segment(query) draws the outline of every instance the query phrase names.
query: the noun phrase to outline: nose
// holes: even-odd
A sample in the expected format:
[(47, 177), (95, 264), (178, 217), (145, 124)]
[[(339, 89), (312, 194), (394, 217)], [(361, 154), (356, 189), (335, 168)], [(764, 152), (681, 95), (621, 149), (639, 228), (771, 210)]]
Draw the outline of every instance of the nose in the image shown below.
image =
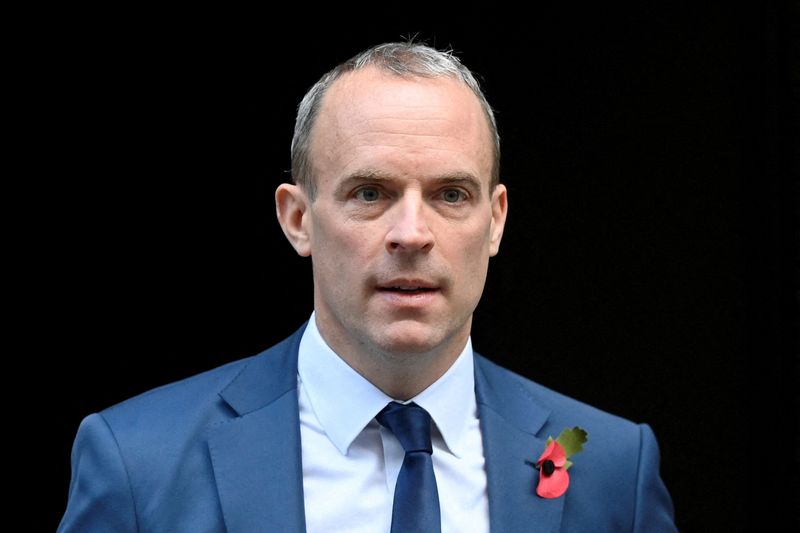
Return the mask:
[(433, 234), (426, 220), (425, 205), (420, 195), (411, 193), (404, 196), (395, 206), (391, 226), (386, 235), (386, 247), (390, 253), (403, 252), (429, 251), (433, 248), (434, 242)]

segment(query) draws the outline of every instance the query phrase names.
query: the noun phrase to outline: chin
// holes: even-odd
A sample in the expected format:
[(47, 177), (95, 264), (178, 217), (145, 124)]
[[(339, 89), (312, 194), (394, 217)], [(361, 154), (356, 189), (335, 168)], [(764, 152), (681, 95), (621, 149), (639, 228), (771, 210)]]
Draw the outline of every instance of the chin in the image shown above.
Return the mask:
[(390, 341), (381, 343), (381, 348), (387, 353), (392, 356), (396, 355), (405, 356), (423, 355), (430, 352), (436, 345), (432, 343), (418, 342), (404, 340), (395, 342)]
[(418, 324), (408, 325), (397, 324), (387, 327), (376, 339), (378, 345), (385, 351), (390, 354), (423, 354), (431, 351), (440, 345), (444, 340), (444, 335), (437, 329), (430, 326), (422, 326)]

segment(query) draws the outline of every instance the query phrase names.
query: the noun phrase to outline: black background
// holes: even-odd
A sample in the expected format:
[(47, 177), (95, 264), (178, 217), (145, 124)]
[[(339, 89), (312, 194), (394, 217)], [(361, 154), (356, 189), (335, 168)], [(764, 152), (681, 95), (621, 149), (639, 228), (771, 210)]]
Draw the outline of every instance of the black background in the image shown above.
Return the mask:
[(47, 504), (32, 520), (54, 530), (67, 501), (70, 445), (82, 417), (142, 391), (265, 349), (293, 332), (312, 311), (310, 261), (296, 256), (275, 221), (272, 191), (287, 178), (294, 113), (302, 95), (324, 71), (372, 44), (412, 36), (439, 47), (450, 47), (478, 74), (497, 115), (503, 145), (502, 178), (510, 190), (510, 214), (500, 255), (492, 260), (486, 292), (476, 314), (473, 342), (478, 352), (549, 387), (654, 428), (662, 450), (662, 474), (672, 494), (682, 531), (747, 531), (764, 521), (797, 517), (797, 241), (796, 144), (798, 140), (796, 9), (767, 3), (738, 8), (730, 4), (549, 5), (514, 8), (497, 3), (432, 4), (346, 4), (325, 8), (298, 5), (252, 12), (212, 9), (47, 13), (46, 24), (58, 30), (27, 41), (36, 59), (26, 67), (39, 82), (30, 84), (31, 116), (25, 131), (40, 147), (27, 164), (36, 209), (19, 223), (38, 232), (27, 245), (32, 262), (20, 284), (26, 302), (20, 314), (37, 324), (22, 345), (49, 411), (46, 426), (35, 424), (49, 450), (37, 458), (37, 495)]

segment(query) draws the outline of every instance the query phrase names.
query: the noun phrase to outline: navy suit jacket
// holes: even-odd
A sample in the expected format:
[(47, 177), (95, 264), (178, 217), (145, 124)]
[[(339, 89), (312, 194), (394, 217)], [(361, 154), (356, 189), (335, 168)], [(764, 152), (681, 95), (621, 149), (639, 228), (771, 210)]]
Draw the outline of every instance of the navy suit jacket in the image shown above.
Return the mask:
[[(297, 384), (297, 353), (304, 326), (292, 336), (260, 354), (148, 392), (86, 418), (79, 428), (72, 452), (72, 476), (67, 507), (58, 532), (273, 532), (288, 533), (305, 531)], [(675, 532), (671, 499), (659, 475), (659, 453), (655, 438), (648, 425), (637, 425), (558, 394), (502, 368), (475, 353), (476, 392), (487, 470), (490, 519), (492, 532)], [(567, 492), (557, 499), (543, 499), (535, 494), (539, 473), (532, 465), (545, 448), (546, 438), (576, 425), (586, 429), (590, 437), (582, 452), (575, 456)]]

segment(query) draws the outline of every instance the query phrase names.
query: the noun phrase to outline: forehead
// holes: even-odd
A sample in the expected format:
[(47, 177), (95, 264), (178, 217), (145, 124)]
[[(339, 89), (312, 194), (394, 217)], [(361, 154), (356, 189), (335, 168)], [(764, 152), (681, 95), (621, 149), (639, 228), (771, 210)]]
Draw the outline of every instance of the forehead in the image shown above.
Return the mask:
[(397, 163), (409, 163), (416, 157), (427, 165), (449, 165), (473, 167), (450, 170), (472, 172), (481, 178), (489, 179), (492, 159), (492, 141), (486, 117), (477, 96), (462, 82), (452, 77), (412, 78), (401, 77), (372, 67), (347, 73), (335, 81), (325, 95), (312, 133), (311, 152), (315, 174), (322, 177), (338, 171), (346, 172), (348, 165), (376, 162), (363, 160), (379, 159), (379, 163), (388, 163), (390, 159), (403, 159)]

